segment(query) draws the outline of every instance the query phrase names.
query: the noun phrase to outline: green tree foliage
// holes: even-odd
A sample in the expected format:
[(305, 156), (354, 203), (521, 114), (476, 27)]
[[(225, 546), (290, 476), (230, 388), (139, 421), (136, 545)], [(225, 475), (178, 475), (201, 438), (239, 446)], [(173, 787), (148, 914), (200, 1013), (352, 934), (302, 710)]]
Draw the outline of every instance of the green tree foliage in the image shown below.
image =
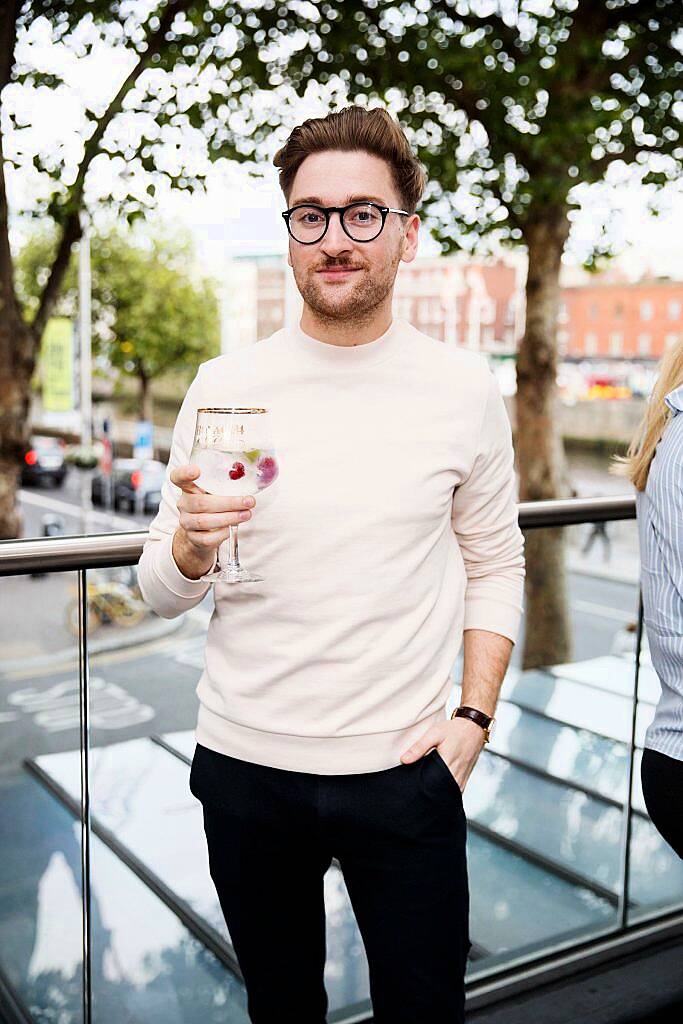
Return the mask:
[[(219, 313), (215, 287), (210, 280), (192, 275), (193, 252), (189, 241), (176, 239), (132, 240), (120, 231), (91, 239), (93, 351), (122, 373), (136, 378), (140, 385), (140, 416), (151, 420), (150, 382), (171, 371), (192, 373), (201, 361), (217, 355), (219, 350)], [(56, 240), (52, 234), (36, 233), (20, 251), (17, 261), (17, 293), (23, 305), (25, 319), (30, 322), (38, 308), (41, 286), (53, 262)], [(72, 256), (54, 312), (73, 317), (77, 308), (77, 262)]]

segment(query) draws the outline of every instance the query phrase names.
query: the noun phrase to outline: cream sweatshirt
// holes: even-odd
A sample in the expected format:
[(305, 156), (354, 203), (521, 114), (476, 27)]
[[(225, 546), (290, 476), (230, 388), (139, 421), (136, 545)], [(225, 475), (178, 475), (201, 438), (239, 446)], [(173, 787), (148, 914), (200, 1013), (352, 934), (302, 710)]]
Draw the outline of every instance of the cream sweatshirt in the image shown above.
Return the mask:
[(386, 332), (373, 342), (345, 348), (319, 341), (297, 328), (279, 330), (267, 339), (203, 363), (186, 395), (176, 421), (162, 498), (139, 563), (139, 585), (146, 601), (161, 617), (176, 617), (201, 602), (210, 585), (184, 577), (173, 560), (171, 545), (178, 522), (179, 489), (168, 480), (171, 468), (189, 462), (198, 407), (265, 405), (270, 411), (280, 476), (257, 496), (251, 519), (238, 527), (240, 560), (265, 581), (215, 585), (202, 674), (196, 690), (199, 701), (196, 741), (212, 750), (268, 766), (319, 774), (363, 773), (398, 766), (401, 754), (435, 722), (443, 719), (464, 629), (486, 629), (516, 641), (523, 605), (524, 539), (518, 524), (511, 427), (497, 382), (482, 355), (466, 349), (447, 347), (396, 317)]

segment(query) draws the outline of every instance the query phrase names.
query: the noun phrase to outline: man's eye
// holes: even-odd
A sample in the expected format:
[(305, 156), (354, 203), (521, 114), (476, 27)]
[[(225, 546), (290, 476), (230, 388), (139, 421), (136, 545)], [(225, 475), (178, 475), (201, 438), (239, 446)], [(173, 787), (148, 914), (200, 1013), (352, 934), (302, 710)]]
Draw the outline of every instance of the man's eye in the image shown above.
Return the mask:
[(365, 209), (361, 210), (352, 211), (352, 219), (355, 223), (362, 224), (371, 224), (380, 218), (376, 210), (369, 209)]
[(294, 216), (295, 223), (308, 226), (318, 224), (322, 221), (322, 216), (319, 211), (308, 209), (297, 211)]

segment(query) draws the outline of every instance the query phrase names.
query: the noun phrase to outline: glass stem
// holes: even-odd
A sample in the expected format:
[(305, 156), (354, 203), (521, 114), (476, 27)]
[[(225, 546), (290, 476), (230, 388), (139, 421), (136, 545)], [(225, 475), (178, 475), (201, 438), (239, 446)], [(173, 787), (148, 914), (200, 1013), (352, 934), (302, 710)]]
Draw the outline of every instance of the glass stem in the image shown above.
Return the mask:
[(238, 525), (231, 525), (229, 528), (229, 546), (228, 569), (239, 570), (240, 568), (238, 549)]

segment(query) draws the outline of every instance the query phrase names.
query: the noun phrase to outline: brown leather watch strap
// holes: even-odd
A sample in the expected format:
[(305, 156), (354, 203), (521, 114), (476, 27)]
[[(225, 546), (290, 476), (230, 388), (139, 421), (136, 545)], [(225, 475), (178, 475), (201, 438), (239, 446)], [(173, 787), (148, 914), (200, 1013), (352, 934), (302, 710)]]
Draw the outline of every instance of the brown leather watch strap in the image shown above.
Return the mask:
[(451, 720), (457, 717), (466, 717), (478, 724), (485, 732), (487, 743), (489, 738), (488, 731), (490, 726), (493, 721), (493, 718), (476, 709), (466, 706), (460, 706), (454, 710), (451, 716)]

